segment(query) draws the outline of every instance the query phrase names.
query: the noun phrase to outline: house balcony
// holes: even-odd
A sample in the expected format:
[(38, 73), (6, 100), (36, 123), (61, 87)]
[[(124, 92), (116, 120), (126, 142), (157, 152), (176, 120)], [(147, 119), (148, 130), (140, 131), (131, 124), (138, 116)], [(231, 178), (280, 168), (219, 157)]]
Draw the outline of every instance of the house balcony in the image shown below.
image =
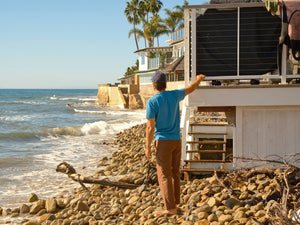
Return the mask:
[[(150, 70), (153, 69), (157, 69), (161, 67), (162, 67), (163, 64), (161, 62), (161, 58), (159, 57), (155, 57), (157, 58), (150, 58), (149, 61), (149, 65), (148, 69)], [(167, 57), (165, 60), (164, 65), (163, 67), (171, 63), (173, 59), (172, 57)]]
[(150, 58), (149, 61), (149, 69), (152, 69), (159, 68), (160, 64), (160, 57), (156, 57), (158, 58)]
[(181, 30), (176, 31), (171, 34), (171, 41), (174, 42), (184, 38), (184, 29), (179, 29)]

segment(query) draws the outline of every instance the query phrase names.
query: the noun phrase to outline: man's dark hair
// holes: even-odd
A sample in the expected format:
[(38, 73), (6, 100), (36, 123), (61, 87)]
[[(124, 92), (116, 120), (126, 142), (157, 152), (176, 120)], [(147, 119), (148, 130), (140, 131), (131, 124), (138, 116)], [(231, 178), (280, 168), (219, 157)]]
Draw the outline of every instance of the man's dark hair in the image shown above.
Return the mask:
[(156, 90), (161, 91), (165, 90), (166, 88), (166, 83), (164, 79), (161, 78), (157, 81), (159, 82), (154, 82), (154, 86)]

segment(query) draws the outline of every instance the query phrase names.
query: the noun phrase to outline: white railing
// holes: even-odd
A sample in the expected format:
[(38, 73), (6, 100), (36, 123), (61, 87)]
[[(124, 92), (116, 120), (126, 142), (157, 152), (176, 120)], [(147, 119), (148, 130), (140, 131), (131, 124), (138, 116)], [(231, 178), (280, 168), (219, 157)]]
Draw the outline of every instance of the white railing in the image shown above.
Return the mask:
[(149, 61), (149, 68), (147, 69), (150, 69), (159, 68), (160, 62), (160, 57), (156, 57), (158, 58), (150, 58)]
[(184, 38), (184, 29), (181, 29), (172, 33), (171, 34), (171, 41), (173, 42)]

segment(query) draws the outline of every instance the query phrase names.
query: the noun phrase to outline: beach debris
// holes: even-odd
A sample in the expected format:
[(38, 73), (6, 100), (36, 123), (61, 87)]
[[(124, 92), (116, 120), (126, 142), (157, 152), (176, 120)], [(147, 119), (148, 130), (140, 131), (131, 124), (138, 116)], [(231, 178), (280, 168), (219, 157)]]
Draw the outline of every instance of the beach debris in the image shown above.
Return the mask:
[(21, 224), (25, 225), (38, 225), (38, 222), (34, 221), (27, 221)]
[(86, 190), (90, 190), (84, 185), (84, 183), (93, 184), (98, 184), (106, 186), (115, 186), (120, 188), (131, 189), (135, 189), (139, 185), (123, 183), (119, 182), (111, 181), (107, 179), (100, 179), (102, 180), (92, 178), (90, 177), (84, 177), (79, 174), (77, 174), (75, 169), (71, 165), (66, 162), (62, 162), (57, 166), (56, 171), (59, 172), (67, 174), (71, 179), (75, 181), (80, 183), (82, 187)]
[(144, 164), (144, 167), (147, 168), (147, 172), (144, 180), (144, 184), (151, 185), (153, 185), (158, 183), (157, 176), (157, 170), (155, 164), (150, 160), (146, 160)]
[(300, 223), (300, 209), (298, 209), (295, 213), (292, 219), (294, 222)]

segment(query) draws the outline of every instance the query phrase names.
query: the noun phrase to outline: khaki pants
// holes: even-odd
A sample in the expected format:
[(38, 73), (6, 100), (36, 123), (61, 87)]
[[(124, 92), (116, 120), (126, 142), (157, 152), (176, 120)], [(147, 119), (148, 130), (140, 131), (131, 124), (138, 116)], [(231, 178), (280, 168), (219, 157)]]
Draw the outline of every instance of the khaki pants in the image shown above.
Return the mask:
[(155, 142), (156, 148), (157, 174), (159, 184), (165, 208), (168, 210), (176, 208), (176, 204), (180, 204), (180, 173), (181, 151), (181, 140), (160, 140)]

